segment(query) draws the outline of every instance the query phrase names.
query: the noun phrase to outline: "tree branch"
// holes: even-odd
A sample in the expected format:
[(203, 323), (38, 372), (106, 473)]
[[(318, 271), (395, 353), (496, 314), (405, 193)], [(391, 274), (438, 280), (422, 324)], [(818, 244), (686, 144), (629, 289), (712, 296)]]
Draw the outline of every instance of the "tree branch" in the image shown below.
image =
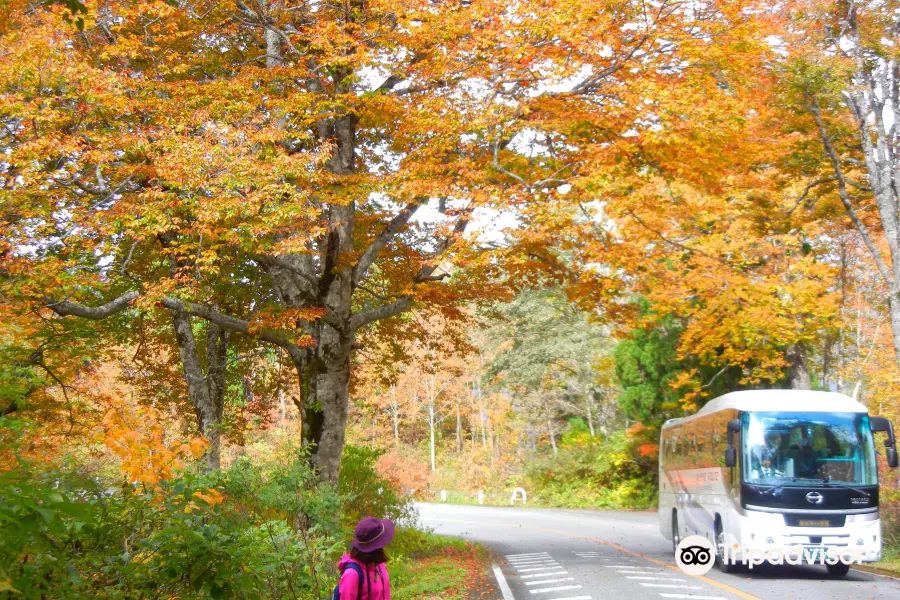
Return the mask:
[(851, 202), (838, 155), (831, 141), (823, 122), (820, 107), (817, 99), (813, 95), (811, 106), (824, 149), (831, 162), (838, 185), (839, 196), (850, 218), (873, 257), (880, 273), (891, 291), (895, 290), (896, 283), (891, 275), (878, 249), (870, 235), (868, 229), (857, 214)]
[(352, 316), (350, 320), (350, 330), (354, 331), (372, 322), (394, 316), (406, 310), (412, 304), (412, 297), (408, 296), (403, 296), (389, 304), (383, 305), (371, 308), (358, 313)]
[(352, 281), (354, 286), (358, 285), (364, 277), (367, 271), (380, 253), (400, 230), (407, 224), (422, 205), (424, 199), (418, 198), (408, 204), (388, 223), (383, 232), (376, 237), (360, 257), (353, 269)]
[(57, 301), (49, 297), (44, 297), (43, 301), (46, 307), (61, 316), (76, 316), (87, 319), (94, 320), (101, 320), (106, 318), (125, 309), (129, 304), (140, 296), (139, 292), (134, 291), (128, 292), (105, 304), (98, 307), (90, 307), (77, 303), (65, 300), (61, 301)]
[(229, 331), (245, 334), (290, 350), (298, 346), (290, 340), (292, 333), (265, 328), (261, 329), (259, 333), (251, 332), (250, 322), (242, 319), (221, 313), (211, 307), (181, 300), (173, 297), (166, 297), (160, 302), (163, 306), (171, 311), (180, 311), (192, 316), (203, 318)]

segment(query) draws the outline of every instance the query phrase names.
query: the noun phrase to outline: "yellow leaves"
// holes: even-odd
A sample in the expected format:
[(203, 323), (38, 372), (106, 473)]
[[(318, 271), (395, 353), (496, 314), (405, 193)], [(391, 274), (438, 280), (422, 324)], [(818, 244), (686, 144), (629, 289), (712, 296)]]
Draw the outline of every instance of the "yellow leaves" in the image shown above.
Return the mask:
[(215, 489), (210, 489), (205, 492), (199, 492), (201, 491), (194, 492), (193, 497), (204, 502), (211, 507), (221, 503), (225, 501), (225, 495)]
[(184, 465), (183, 458), (199, 459), (207, 449), (209, 443), (203, 438), (196, 438), (174, 442), (168, 440), (157, 411), (148, 407), (131, 408), (121, 403), (113, 403), (113, 407), (105, 415), (95, 434), (95, 439), (101, 442), (120, 458), (120, 467), (128, 482), (139, 483), (154, 488), (163, 480), (172, 479)]

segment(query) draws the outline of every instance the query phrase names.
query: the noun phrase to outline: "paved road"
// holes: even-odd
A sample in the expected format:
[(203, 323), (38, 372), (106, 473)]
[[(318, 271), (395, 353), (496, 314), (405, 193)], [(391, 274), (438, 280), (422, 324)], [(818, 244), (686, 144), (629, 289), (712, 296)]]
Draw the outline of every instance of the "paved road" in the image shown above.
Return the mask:
[(461, 537), (485, 544), (497, 554), (500, 571), (507, 582), (512, 600), (647, 600), (845, 600), (849, 599), (900, 600), (900, 581), (853, 570), (844, 579), (829, 578), (821, 566), (786, 567), (758, 567), (728, 576), (714, 570), (704, 577), (689, 577), (675, 567), (672, 547), (659, 532), (655, 513), (596, 512), (541, 509), (511, 509), (422, 503), (419, 507), (422, 523), (439, 533)]

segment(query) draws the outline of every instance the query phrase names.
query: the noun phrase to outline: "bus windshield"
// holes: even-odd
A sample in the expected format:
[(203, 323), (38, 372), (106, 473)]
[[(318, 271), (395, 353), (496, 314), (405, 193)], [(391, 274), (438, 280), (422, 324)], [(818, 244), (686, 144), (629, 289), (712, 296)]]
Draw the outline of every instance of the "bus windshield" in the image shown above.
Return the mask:
[(749, 412), (744, 414), (742, 431), (744, 480), (749, 483), (767, 485), (809, 485), (813, 482), (853, 485), (877, 485), (877, 478), (874, 445), (867, 415), (858, 413)]

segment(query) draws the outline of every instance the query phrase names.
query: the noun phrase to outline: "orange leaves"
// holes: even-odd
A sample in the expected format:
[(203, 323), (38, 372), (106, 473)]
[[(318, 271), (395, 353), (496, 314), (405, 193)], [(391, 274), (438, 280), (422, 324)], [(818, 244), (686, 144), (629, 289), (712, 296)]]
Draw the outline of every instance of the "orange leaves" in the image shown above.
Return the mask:
[(646, 457), (654, 455), (658, 453), (659, 449), (658, 444), (646, 443), (638, 447), (638, 452), (641, 457)]
[[(293, 331), (298, 329), (302, 323), (311, 323), (324, 317), (328, 313), (324, 308), (316, 307), (302, 307), (298, 308), (268, 308), (256, 312), (248, 327), (248, 335), (258, 335), (267, 329), (287, 331)], [(309, 335), (299, 335), (293, 340), (296, 345), (303, 347), (311, 347), (315, 345), (315, 340)]]
[(154, 409), (146, 407), (130, 408), (121, 403), (108, 411), (96, 432), (96, 439), (100, 441), (121, 459), (120, 467), (127, 480), (132, 483), (140, 483), (153, 488), (162, 481), (173, 478), (180, 469), (185, 467), (184, 459), (198, 460), (204, 454), (209, 444), (204, 438), (196, 438), (172, 442), (166, 439), (165, 431), (159, 420), (161, 416)]

